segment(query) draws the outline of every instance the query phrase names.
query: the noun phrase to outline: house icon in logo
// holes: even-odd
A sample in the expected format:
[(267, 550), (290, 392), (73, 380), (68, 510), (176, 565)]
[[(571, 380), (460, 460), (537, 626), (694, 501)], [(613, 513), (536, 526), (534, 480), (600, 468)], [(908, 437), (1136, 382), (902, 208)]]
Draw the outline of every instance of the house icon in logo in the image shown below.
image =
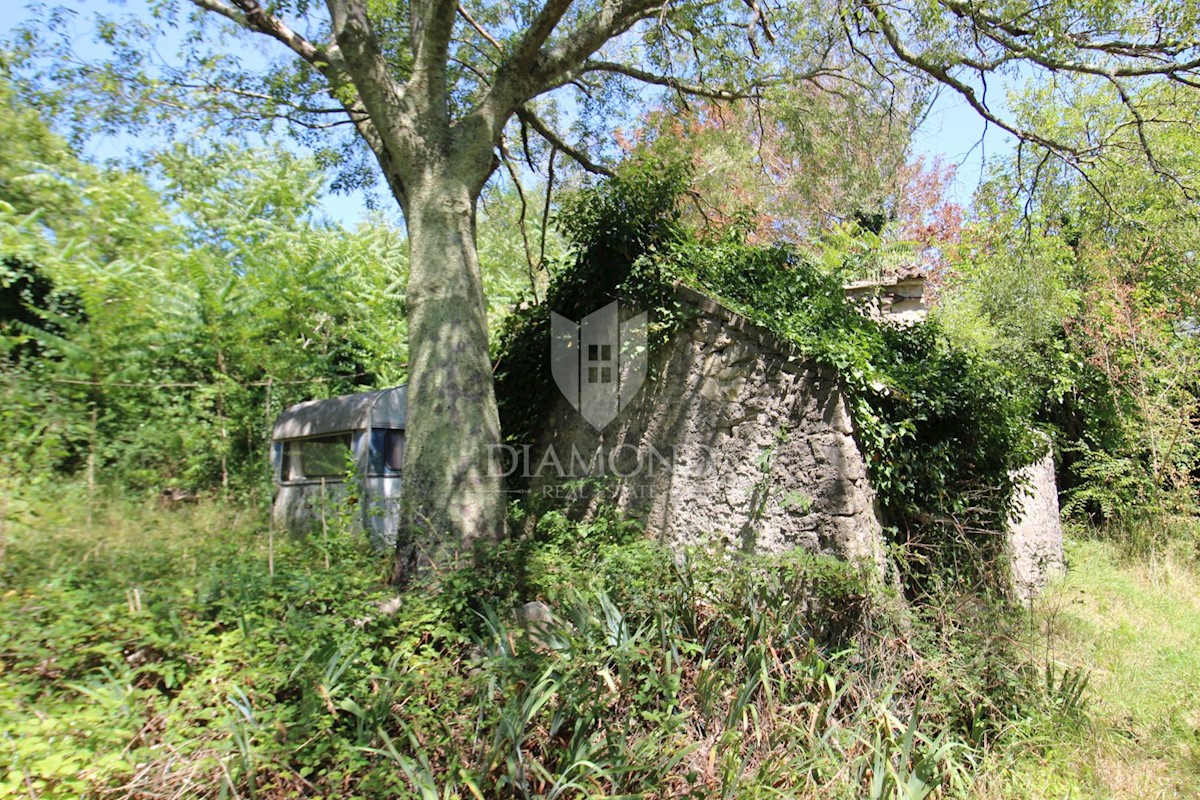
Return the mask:
[(644, 312), (621, 323), (618, 302), (614, 302), (590, 314), (578, 323), (552, 312), (551, 317), (551, 364), (553, 377), (559, 389), (575, 409), (597, 430), (602, 430), (624, 409), (640, 389), (647, 371), (647, 316)]

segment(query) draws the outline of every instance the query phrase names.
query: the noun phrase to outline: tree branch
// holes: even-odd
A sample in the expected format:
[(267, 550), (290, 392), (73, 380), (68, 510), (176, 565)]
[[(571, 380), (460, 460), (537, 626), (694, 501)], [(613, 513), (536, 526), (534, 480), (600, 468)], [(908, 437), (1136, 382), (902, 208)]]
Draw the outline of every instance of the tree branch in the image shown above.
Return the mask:
[(499, 42), (480, 25), (461, 3), (457, 7), (458, 14), (483, 38), (498, 51), (503, 52), (503, 48)]
[(586, 61), (581, 68), (580, 73), (603, 72), (623, 75), (645, 83), (663, 86), (684, 94), (708, 99), (729, 101), (756, 97), (759, 93), (755, 87), (740, 90), (716, 88), (685, 82), (671, 76), (655, 74), (630, 65), (606, 61)]
[(511, 157), (502, 139), (500, 146), (501, 159), (516, 189), (520, 205), (518, 220), (518, 227), (521, 235), (525, 257), (527, 262), (527, 271), (535, 304), (537, 301), (537, 291), (536, 272), (540, 264), (535, 265), (529, 240), (526, 221), (528, 206), (525, 192), (518, 173), (512, 162)]
[(1124, 85), (1116, 78), (1108, 78), (1111, 84), (1117, 92), (1122, 103), (1133, 117), (1135, 130), (1143, 153), (1152, 171), (1172, 182), (1183, 193), (1184, 197), (1190, 201), (1195, 199), (1195, 192), (1188, 186), (1181, 181), (1177, 175), (1161, 166), (1150, 143), (1146, 130), (1147, 122), (1144, 116), (1128, 93)]
[[(364, 82), (373, 81), (376, 85), (399, 95), (403, 87), (394, 78), (380, 50), (370, 19), (361, 0), (327, 0), (327, 6), (330, 13), (333, 35), (341, 51), (351, 78), (363, 97)], [(234, 0), (240, 2), (254, 0)]]
[[(363, 93), (354, 77), (355, 69), (381, 81), (374, 87), (364, 81), (369, 88), (394, 92), (393, 101), (401, 97), (403, 87), (395, 83), (379, 51), (364, 10), (359, 0), (327, 0), (334, 29), (334, 43), (328, 46), (317, 45), (294, 31), (281, 19), (269, 13), (255, 0), (232, 0), (234, 7), (219, 0), (191, 0), (199, 9), (217, 14), (247, 29), (277, 40), (310, 65), (328, 81), (330, 92), (380, 162), (385, 178), (396, 197), (403, 202), (404, 188), (393, 162), (394, 142), (388, 143), (373, 119), (371, 103), (379, 104), (378, 90)], [(345, 60), (339, 32), (351, 46), (350, 63)], [(318, 109), (306, 108), (303, 113), (313, 113)]]
[(204, 10), (218, 14), (227, 18), (240, 26), (247, 27), (251, 27), (244, 15), (235, 9), (218, 0), (192, 0), (193, 4)]
[(1200, 56), (1180, 63), (1177, 57), (1200, 46), (1200, 41), (1173, 40), (1168, 42), (1141, 43), (1119, 40), (1100, 42), (1093, 40), (1094, 32), (1066, 34), (1073, 47), (1114, 56), (1153, 62), (1118, 66), (1108, 66), (1097, 63), (1055, 57), (1022, 41), (1038, 34), (1036, 27), (1020, 27), (1015, 22), (985, 12), (974, 3), (967, 0), (941, 0), (942, 4), (958, 17), (968, 22), (978, 31), (1005, 50), (1046, 69), (1105, 77), (1141, 77), (1187, 73), (1200, 67)]
[(571, 4), (573, 0), (547, 0), (518, 43), (506, 67), (518, 73), (526, 71), (531, 67), (542, 46), (549, 38)]
[(1079, 154), (1076, 149), (1033, 132), (1020, 128), (996, 115), (979, 98), (974, 87), (951, 75), (947, 65), (931, 61), (917, 54), (906, 44), (881, 3), (872, 0), (865, 5), (879, 25), (889, 47), (901, 61), (954, 90), (983, 118), (1020, 139), (1038, 144), (1060, 153)]
[(218, 0), (191, 0), (195, 5), (203, 10), (218, 14), (248, 29), (271, 37), (282, 43), (324, 75), (331, 77), (328, 73), (334, 65), (337, 53), (313, 43), (294, 31), (278, 17), (270, 14), (255, 0), (233, 0), (236, 9)]
[[(566, 80), (565, 76), (575, 77), (585, 61), (598, 51), (605, 43), (628, 30), (639, 21), (653, 17), (664, 9), (668, 0), (604, 0), (597, 12), (582, 23), (578, 28), (552, 48), (541, 51), (532, 68), (532, 83), (537, 86), (553, 85)], [(521, 101), (531, 99), (531, 94)]]
[(516, 113), (519, 119), (534, 130), (554, 148), (562, 152), (575, 161), (585, 170), (592, 173), (611, 177), (614, 173), (609, 169), (592, 161), (586, 154), (568, 144), (527, 106), (522, 106)]
[[(415, 94), (426, 96), (432, 101), (429, 108), (437, 114), (443, 114), (449, 91), (446, 80), (446, 65), (454, 22), (458, 7), (458, 0), (410, 0), (410, 23), (414, 64), (412, 82), (418, 88)], [(361, 0), (337, 0), (357, 3)]]
[[(407, 85), (396, 80), (380, 49), (373, 27), (362, 0), (326, 0), (331, 18), (333, 34), (343, 55), (346, 71), (357, 93), (356, 105), (365, 112), (366, 119), (356, 123), (358, 130), (376, 155), (394, 194), (403, 202), (403, 188), (400, 174), (418, 157), (420, 138), (414, 131), (414, 116)], [(427, 93), (423, 109), (427, 112), (439, 102), (436, 95), (431, 98)], [(444, 105), (444, 91), (440, 99)]]
[(224, 93), (240, 98), (288, 108), (298, 113), (309, 115), (336, 114), (348, 116), (347, 122), (362, 116), (364, 112), (360, 109), (348, 108), (344, 105), (332, 106), (316, 106), (300, 103), (263, 93), (227, 86), (206, 81), (201, 83), (171, 82), (171, 84), (182, 89), (198, 90), (218, 97)]

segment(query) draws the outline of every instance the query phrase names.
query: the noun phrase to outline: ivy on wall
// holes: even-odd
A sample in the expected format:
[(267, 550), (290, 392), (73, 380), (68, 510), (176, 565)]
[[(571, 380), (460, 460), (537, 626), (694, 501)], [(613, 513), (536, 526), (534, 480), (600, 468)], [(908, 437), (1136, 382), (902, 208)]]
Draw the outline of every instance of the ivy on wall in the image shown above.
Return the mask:
[(688, 312), (673, 290), (678, 282), (700, 290), (799, 347), (804, 355), (836, 371), (852, 412), (857, 442), (865, 457), (884, 518), (910, 583), (931, 591), (946, 578), (976, 582), (995, 577), (1003, 526), (1017, 495), (1010, 471), (1034, 460), (1040, 445), (1029, 429), (1033, 406), (1015, 377), (969, 351), (951, 344), (935, 321), (898, 328), (871, 319), (845, 297), (835, 254), (822, 253), (820, 265), (797, 247), (750, 245), (743, 229), (734, 223), (717, 238), (700, 239), (680, 224), (678, 210), (688, 177), (685, 168), (648, 160), (635, 161), (615, 178), (580, 191), (567, 205), (557, 221), (574, 246), (571, 260), (554, 275), (546, 301), (512, 315), (501, 338), (496, 388), (506, 437), (515, 442), (533, 442), (556, 398), (548, 356), (550, 310), (576, 320), (615, 298), (630, 307), (650, 311), (652, 348), (662, 347)]

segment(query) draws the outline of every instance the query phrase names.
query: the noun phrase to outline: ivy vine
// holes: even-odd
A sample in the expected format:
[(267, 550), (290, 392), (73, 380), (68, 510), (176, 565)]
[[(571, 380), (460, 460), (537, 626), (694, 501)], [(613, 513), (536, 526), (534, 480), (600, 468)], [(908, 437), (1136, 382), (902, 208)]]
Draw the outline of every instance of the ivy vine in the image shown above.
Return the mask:
[(799, 347), (808, 358), (835, 371), (854, 420), (854, 432), (893, 541), (904, 553), (907, 573), (927, 589), (953, 572), (953, 580), (980, 581), (992, 577), (1005, 523), (1016, 496), (1012, 471), (1036, 458), (1040, 444), (1030, 429), (1033, 407), (1014, 376), (948, 341), (938, 324), (928, 321), (901, 328), (874, 320), (846, 298), (835, 252), (815, 255), (793, 246), (753, 244), (736, 224), (715, 237), (702, 238), (680, 225), (678, 208), (689, 177), (683, 167), (646, 160), (635, 162), (615, 177), (581, 191), (558, 217), (558, 224), (574, 245), (572, 260), (556, 272), (545, 302), (512, 314), (501, 338), (497, 388), (505, 434), (514, 441), (535, 441), (555, 394), (547, 354), (550, 310), (577, 319), (613, 299), (652, 313), (652, 351), (669, 339), (687, 313), (673, 287), (680, 282), (705, 293)]

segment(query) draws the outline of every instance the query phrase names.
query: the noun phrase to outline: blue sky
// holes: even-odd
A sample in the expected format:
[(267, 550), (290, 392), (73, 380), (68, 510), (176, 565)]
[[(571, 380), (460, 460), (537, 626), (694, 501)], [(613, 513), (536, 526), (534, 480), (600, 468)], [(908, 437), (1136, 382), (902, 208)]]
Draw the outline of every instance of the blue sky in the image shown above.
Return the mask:
[[(940, 155), (945, 162), (956, 165), (955, 180), (951, 190), (953, 200), (965, 206), (969, 203), (983, 176), (986, 161), (1002, 156), (1012, 151), (1015, 144), (1014, 137), (993, 125), (985, 125), (985, 121), (957, 94), (947, 89), (939, 95), (925, 121), (913, 138), (914, 150), (930, 159)], [(1005, 104), (992, 102), (990, 107), (1002, 117), (1005, 111)]]
[[(913, 141), (914, 151), (930, 160), (939, 156), (947, 163), (956, 165), (956, 174), (949, 199), (967, 206), (980, 181), (986, 161), (1011, 151), (1014, 142), (1011, 136), (993, 126), (985, 128), (984, 121), (957, 95), (947, 90), (941, 93)], [(96, 11), (110, 14), (135, 13), (143, 0), (57, 0), (51, 3), (77, 9), (79, 16), (77, 48), (84, 55), (97, 48), (90, 45), (86, 22)], [(347, 225), (353, 225), (367, 216), (368, 212), (362, 192), (346, 195), (326, 194), (323, 200), (324, 211), (333, 219)], [(130, 137), (98, 137), (89, 143), (85, 156), (100, 159), (124, 156), (128, 150), (144, 146), (144, 142)], [(29, 6), (24, 5), (8, 20), (9, 30), (30, 18)], [(379, 206), (390, 218), (399, 218), (391, 199), (376, 190), (381, 200)]]

